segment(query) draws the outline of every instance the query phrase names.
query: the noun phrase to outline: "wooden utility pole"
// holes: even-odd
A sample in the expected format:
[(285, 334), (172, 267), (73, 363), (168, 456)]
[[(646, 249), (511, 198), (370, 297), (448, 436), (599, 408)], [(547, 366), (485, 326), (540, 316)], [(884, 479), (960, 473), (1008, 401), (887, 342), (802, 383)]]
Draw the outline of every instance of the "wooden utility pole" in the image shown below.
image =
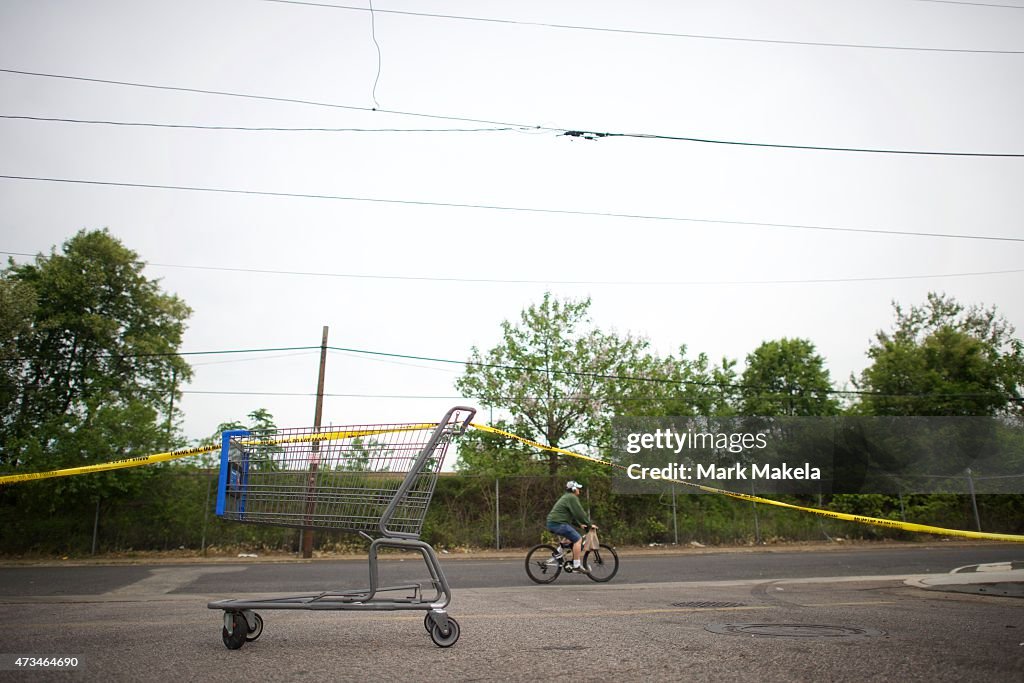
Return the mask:
[[(314, 428), (318, 430), (321, 425), (325, 376), (326, 358), (329, 326), (323, 326), (321, 350), (314, 421)], [(308, 526), (304, 529), (302, 545), (302, 557), (308, 559), (312, 557), (313, 537), (312, 529)], [(315, 462), (311, 464), (310, 487), (308, 494), (313, 494), (312, 488), (315, 483), (315, 473), (318, 465)], [(318, 451), (319, 444), (314, 442), (313, 446), (314, 452)], [(306, 508), (312, 513), (313, 502)]]

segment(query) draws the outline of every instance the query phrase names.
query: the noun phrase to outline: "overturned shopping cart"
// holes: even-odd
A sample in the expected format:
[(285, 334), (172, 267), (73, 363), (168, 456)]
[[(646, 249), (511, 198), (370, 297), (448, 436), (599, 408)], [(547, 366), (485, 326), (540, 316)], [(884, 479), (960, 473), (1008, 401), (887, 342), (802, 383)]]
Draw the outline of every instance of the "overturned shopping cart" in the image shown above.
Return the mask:
[[(454, 407), (437, 423), (389, 424), (250, 432), (242, 430), (223, 432), (217, 515), (234, 521), (311, 529), (336, 529), (357, 533), (369, 541), (369, 588), (257, 599), (237, 599), (209, 602), (208, 608), (224, 610), (223, 643), (230, 649), (237, 649), (263, 634), (263, 618), (254, 610), (285, 609), (326, 610), (424, 610), (424, 626), (436, 646), (449, 647), (460, 638), (459, 624), (445, 612), (452, 595), (433, 548), (418, 538), (451, 439), (462, 434), (475, 414), (472, 408)], [(383, 548), (420, 551), (429, 572), (432, 596), (426, 598), (422, 584), (379, 586), (378, 551)]]

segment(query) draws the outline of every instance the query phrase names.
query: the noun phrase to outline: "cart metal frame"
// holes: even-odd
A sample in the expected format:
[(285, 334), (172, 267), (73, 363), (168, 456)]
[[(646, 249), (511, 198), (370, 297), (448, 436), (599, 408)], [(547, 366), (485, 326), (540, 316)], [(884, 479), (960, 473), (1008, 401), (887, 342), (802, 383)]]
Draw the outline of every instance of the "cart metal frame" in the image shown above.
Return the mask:
[[(433, 547), (418, 538), (447, 449), (453, 439), (463, 434), (477, 411), (458, 405), (450, 409), (439, 423), (368, 425), (254, 433), (243, 429), (223, 432), (216, 512), (219, 517), (242, 522), (309, 529), (337, 529), (357, 533), (371, 542), (368, 553), (369, 587), (267, 598), (218, 600), (208, 603), (208, 608), (224, 610), (223, 640), (228, 649), (236, 649), (262, 635), (263, 619), (255, 610), (286, 609), (323, 610), (425, 610), (424, 626), (436, 645), (450, 648), (460, 637), (459, 623), (446, 612), (453, 596)], [(429, 573), (433, 596), (425, 596), (422, 584), (380, 586), (377, 555), (384, 548), (420, 552)], [(392, 466), (405, 467), (407, 471), (391, 470)]]

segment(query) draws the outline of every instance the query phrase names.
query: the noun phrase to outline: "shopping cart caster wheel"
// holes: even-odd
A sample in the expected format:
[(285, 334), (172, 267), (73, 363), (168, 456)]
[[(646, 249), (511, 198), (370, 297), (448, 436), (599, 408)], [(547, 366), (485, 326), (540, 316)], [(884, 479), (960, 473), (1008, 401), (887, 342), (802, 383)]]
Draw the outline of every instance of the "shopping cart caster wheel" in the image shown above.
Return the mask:
[(262, 633), (264, 625), (263, 619), (258, 613), (254, 613), (255, 625), (255, 629), (249, 632), (246, 636), (245, 640), (248, 642), (252, 642), (259, 638)]
[(430, 613), (428, 612), (424, 618), (424, 626), (428, 634), (432, 633), (433, 623), (430, 619)]
[(246, 641), (249, 631), (245, 618), (239, 613), (231, 613), (232, 630), (229, 634), (227, 626), (222, 627), (222, 639), (226, 647), (231, 650), (236, 650), (242, 647)]
[(458, 639), (460, 635), (460, 627), (456, 620), (449, 616), (448, 619), (448, 627), (447, 632), (443, 631), (437, 624), (433, 624), (430, 632), (431, 638), (436, 645), (443, 648), (451, 647)]

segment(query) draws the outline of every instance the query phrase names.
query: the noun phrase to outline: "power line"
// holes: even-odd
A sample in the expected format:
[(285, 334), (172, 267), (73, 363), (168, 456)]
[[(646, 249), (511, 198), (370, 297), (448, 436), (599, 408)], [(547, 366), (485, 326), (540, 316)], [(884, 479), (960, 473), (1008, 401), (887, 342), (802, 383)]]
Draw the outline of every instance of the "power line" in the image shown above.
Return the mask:
[[(322, 394), (326, 398), (361, 398), (384, 399), (411, 399), (424, 400), (428, 399), (445, 400), (465, 400), (470, 397), (451, 395), (413, 395), (381, 394), (347, 393), (326, 393)], [(282, 397), (298, 397), (307, 398), (318, 394), (315, 392), (275, 392), (253, 391), (228, 391), (206, 390), (181, 390), (181, 394), (207, 395), (269, 396)]]
[(411, 116), (442, 120), (458, 121), (499, 126), (521, 127), (506, 122), (422, 113), (401, 111), (300, 99), (186, 87), (132, 82), (76, 76), (0, 68), (1, 73), (87, 82), (195, 94), (211, 95), (314, 106), (366, 112), (375, 112), (405, 116)]
[(299, 352), (253, 358), (245, 358), (214, 361), (203, 363), (192, 363), (190, 367), (205, 367), (213, 365), (218, 365), (262, 361), (274, 359), (291, 358), (302, 356), (310, 357), (314, 354), (313, 350)]
[[(110, 358), (115, 359), (188, 356), (219, 355), (291, 351), (321, 350), (321, 346), (296, 346), (292, 347), (254, 348), (203, 351), (185, 351), (134, 353), (122, 354), (103, 352), (95, 354), (95, 358)], [(23, 362), (47, 357), (43, 356), (25, 356), (13, 358), (0, 358), (0, 362)]]
[[(812, 391), (799, 395), (784, 393), (768, 393), (748, 394), (744, 397), (783, 401), (792, 401), (815, 396), (819, 394), (836, 394), (867, 395), (876, 398), (908, 398), (941, 400), (952, 399), (996, 397), (1018, 402), (1022, 399), (989, 392), (934, 394), (891, 394), (879, 392), (860, 392), (822, 389)], [(385, 394), (357, 393), (324, 393), (323, 397), (332, 398), (405, 399), (424, 400), (464, 400), (474, 398), (461, 395)], [(317, 395), (316, 392), (309, 392), (222, 390), (181, 389), (179, 393), (197, 395), (255, 396), (292, 397), (306, 398)], [(503, 401), (520, 400), (544, 400), (560, 402), (593, 401), (594, 397), (584, 396), (564, 396), (560, 397), (540, 396), (497, 396), (490, 399)], [(663, 396), (616, 396), (607, 400), (611, 402), (623, 402), (664, 401), (681, 400)], [(747, 385), (747, 388), (757, 389), (759, 387)]]
[(603, 281), (581, 280), (545, 280), (416, 276), (336, 273), (259, 269), (232, 267), (199, 266), (161, 263), (147, 263), (151, 266), (218, 271), (264, 274), (363, 279), (491, 284), (570, 285), (601, 286), (727, 286), (789, 284), (818, 284), (933, 279), (999, 275), (1024, 273), (1024, 269), (1017, 269), (955, 273), (893, 276), (870, 276), (846, 278), (830, 278), (716, 281)]
[[(823, 278), (756, 280), (742, 280), (644, 281), (572, 280), (547, 280), (451, 277), (342, 273), (219, 266), (210, 266), (146, 262), (146, 266), (219, 272), (355, 279), (476, 284), (503, 284), (607, 286), (754, 286), (800, 284), (826, 284), (973, 277), (1024, 273), (1024, 269), (1015, 269), (951, 273), (883, 276), (867, 276), (844, 278)], [(31, 257), (37, 254), (0, 250), (0, 254)]]
[(527, 128), (510, 127), (464, 128), (345, 128), (319, 127), (279, 127), (263, 126), (255, 127), (216, 125), (174, 124), (150, 122), (136, 122), (63, 118), (15, 115), (0, 115), (0, 119), (102, 125), (126, 127), (140, 127), (226, 131), (269, 132), (307, 132), (406, 133), (465, 133), (519, 131), (531, 130)]
[[(339, 347), (328, 346), (328, 350), (395, 358), (453, 364), (524, 372), (543, 373), (594, 379), (635, 381), (662, 384), (695, 386), (723, 390), (756, 390), (764, 387), (757, 385), (662, 378), (642, 377), (590, 372), (538, 368), (472, 361), (467, 361)], [(944, 394), (889, 394), (878, 392), (854, 390), (829, 389), (810, 390), (809, 395), (821, 394), (902, 398), (915, 398), (999, 397), (1011, 400), (1018, 400), (1015, 396), (991, 392)], [(774, 394), (798, 399), (803, 397), (790, 394)]]
[(726, 145), (774, 149), (933, 156), (1001, 158), (1024, 158), (1024, 154), (1016, 153), (974, 152), (864, 148), (837, 146), (821, 146), (741, 141), (650, 133), (631, 133), (595, 131), (522, 124), (465, 117), (383, 109), (308, 100), (223, 91), (112, 80), (0, 68), (0, 73), (69, 80), (197, 94), (213, 95), (325, 107), (367, 112), (376, 112), (396, 115), (473, 123), (523, 131), (544, 131), (560, 135), (590, 139), (614, 137)]
[(969, 2), (962, 0), (910, 0), (917, 2), (926, 2), (940, 4), (948, 4), (986, 7), (1012, 9), (1024, 9), (1024, 6), (975, 2)]
[(376, 97), (376, 91), (381, 72), (382, 57), (380, 47), (376, 37), (375, 28), (375, 15), (372, 0), (369, 0), (370, 19), (371, 29), (371, 37), (376, 48), (377, 58), (377, 70), (372, 91), (372, 97), (375, 107), (380, 107)]
[(488, 210), (506, 212), (626, 219), (665, 222), (708, 223), (741, 227), (762, 227), (830, 232), (977, 240), (1021, 243), (1024, 238), (911, 231), (777, 223), (641, 214), (496, 205), (364, 197), (306, 193), (296, 193), (226, 188), (158, 184), (13, 175), (0, 175), (0, 179), (146, 189), (155, 189), (257, 196), (345, 201), (410, 206)]
[[(447, 367), (435, 367), (428, 365), (424, 365), (413, 363), (406, 363), (399, 360), (394, 360), (383, 358), (364, 357), (359, 360), (367, 360), (379, 363), (413, 368), (435, 372), (455, 373), (460, 370)], [(343, 352), (333, 352), (348, 358), (358, 358), (358, 354), (351, 354)]]
[(765, 148), (822, 151), (907, 155), (967, 157), (1024, 158), (1024, 154), (1012, 153), (986, 153), (916, 150), (822, 146), (732, 141), (713, 139), (655, 134), (633, 133), (600, 133), (576, 131), (568, 131), (562, 134), (590, 139), (609, 137), (618, 137), (688, 142), (710, 144)]
[[(788, 40), (685, 33), (579, 25), (491, 18), (397, 10), (384, 10), (375, 7), (373, 12), (415, 17), (546, 28), (656, 37), (801, 46), (928, 52), (994, 54), (1024, 54), (1023, 50), (988, 50), (953, 48), (919, 47), (909, 46)], [(365, 7), (361, 7), (296, 0), (261, 0), (272, 3), (365, 12), (369, 10)]]
[[(512, 280), (496, 278), (441, 278), (429, 275), (392, 275), (344, 272), (320, 272), (309, 270), (287, 270), (263, 268), (246, 268), (234, 266), (196, 265), (169, 263), (145, 262), (145, 265), (166, 268), (183, 268), (191, 270), (203, 270), (278, 275), (300, 275), (312, 278), (341, 278), (357, 280), (385, 280), (442, 283), (458, 283), (480, 285), (568, 285), (622, 287), (675, 287), (795, 285), (813, 285), (851, 283), (884, 282), (910, 280), (932, 280), (950, 278), (974, 278), (985, 275), (1004, 275), (1024, 272), (1024, 267), (1005, 270), (978, 270), (970, 272), (951, 272), (911, 275), (866, 275), (859, 278), (815, 278), (800, 280), (702, 280), (659, 282), (654, 281), (566, 280)], [(0, 251), (0, 253), (12, 256), (37, 256), (26, 252)]]
[[(326, 392), (322, 395), (327, 398), (398, 399), (423, 400), (471, 400), (475, 397), (460, 395), (388, 394), (356, 393), (330, 393)], [(210, 395), (296, 397), (306, 398), (318, 395), (314, 392), (252, 391), (232, 390), (202, 390), (182, 389), (181, 394)], [(879, 392), (866, 394), (876, 398), (907, 398), (940, 400), (995, 397), (1006, 398), (1005, 396), (993, 393), (913, 394), (889, 394)], [(490, 400), (508, 401), (521, 400), (567, 402), (594, 401), (594, 397), (586, 396), (494, 396)], [(744, 397), (784, 402), (797, 401), (806, 398), (813, 398), (816, 394), (830, 393), (826, 390), (816, 390), (803, 395), (796, 395), (785, 393), (770, 393), (748, 394)], [(649, 402), (680, 400), (662, 396), (615, 396), (604, 401), (609, 403)], [(831, 393), (844, 393), (834, 389)]]
[[(763, 389), (761, 385), (652, 377), (635, 376), (510, 365), (477, 361), (449, 359), (344, 347), (328, 346), (329, 351), (397, 359), (422, 361), (534, 373), (549, 373), (563, 376), (651, 383), (655, 384), (693, 386), (720, 390), (745, 391)], [(807, 395), (834, 395), (867, 396), (887, 398), (930, 398), (934, 399), (996, 397), (1012, 401), (1020, 401), (1020, 397), (992, 392), (980, 392), (933, 394), (889, 394), (881, 392), (827, 388), (807, 391)], [(116, 359), (181, 356), (213, 355), (321, 349), (320, 345), (291, 347), (259, 348), (184, 352), (141, 353), (125, 354), (101, 353), (96, 356)], [(186, 390), (191, 393), (211, 393), (294, 396), (316, 395), (308, 392), (221, 392)], [(759, 397), (785, 397), (789, 399), (799, 399), (805, 396), (785, 393), (758, 394)], [(43, 357), (34, 356), (6, 359), (0, 359), (3, 362), (22, 362)], [(664, 397), (644, 398), (634, 400), (672, 400)], [(559, 397), (559, 400), (569, 400), (573, 397)]]
[(205, 390), (186, 390), (184, 389), (179, 392), (183, 394), (204, 395), (220, 395), (243, 396), (264, 396), (287, 397), (308, 397), (318, 395), (314, 392), (276, 392), (254, 391), (227, 391)]

